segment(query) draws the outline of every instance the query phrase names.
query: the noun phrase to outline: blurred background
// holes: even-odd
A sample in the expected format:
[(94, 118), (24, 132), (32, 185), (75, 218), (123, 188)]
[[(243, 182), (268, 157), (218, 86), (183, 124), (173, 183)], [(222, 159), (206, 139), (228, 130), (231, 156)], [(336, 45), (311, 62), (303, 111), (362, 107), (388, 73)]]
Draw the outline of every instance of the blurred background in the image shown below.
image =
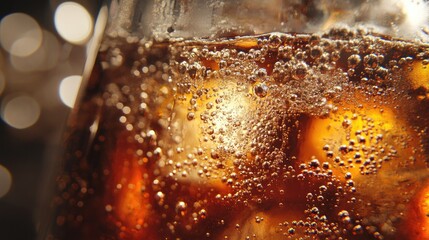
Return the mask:
[(0, 239), (5, 240), (23, 239), (27, 240), (36, 239), (36, 232), (39, 222), (38, 212), (42, 211), (42, 194), (50, 188), (49, 182), (50, 172), (55, 161), (59, 161), (59, 151), (61, 144), (61, 134), (80, 85), (83, 68), (92, 36), (95, 19), (102, 0), (85, 1), (33, 0), (0, 0), (0, 171)]

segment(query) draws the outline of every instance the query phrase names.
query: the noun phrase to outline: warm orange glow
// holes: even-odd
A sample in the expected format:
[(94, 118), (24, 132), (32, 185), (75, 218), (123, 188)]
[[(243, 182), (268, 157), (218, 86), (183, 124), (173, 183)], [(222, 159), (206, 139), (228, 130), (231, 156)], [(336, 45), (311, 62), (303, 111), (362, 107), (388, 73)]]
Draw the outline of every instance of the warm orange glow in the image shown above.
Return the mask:
[(106, 211), (111, 213), (112, 220), (115, 221), (115, 225), (121, 230), (117, 232), (119, 239), (142, 239), (148, 236), (148, 232), (143, 228), (148, 215), (147, 208), (149, 196), (147, 192), (142, 191), (142, 190), (146, 184), (144, 180), (145, 167), (140, 165), (138, 159), (131, 152), (127, 152), (131, 145), (125, 138), (119, 138), (116, 151), (112, 161), (109, 185), (110, 188), (105, 198), (106, 206)]
[(427, 185), (424, 190), (423, 190), (419, 201), (420, 215), (422, 219), (421, 223), (421, 227), (422, 235), (424, 239), (429, 239), (429, 192), (429, 185)]
[(405, 225), (405, 229), (403, 234), (409, 236), (409, 239), (429, 239), (429, 183), (427, 180), (424, 187), (417, 193), (415, 198), (411, 203), (409, 209), (404, 225)]
[(204, 66), (208, 69), (215, 70), (219, 70), (219, 66), (218, 62), (217, 62), (213, 60), (211, 60), (203, 59), (202, 62)]
[(423, 64), (422, 61), (417, 61), (419, 62), (414, 63), (412, 69), (409, 74), (408, 76), (411, 82), (414, 89), (421, 87), (425, 88), (425, 89), (429, 90), (429, 64)]
[[(300, 152), (299, 159), (304, 162), (309, 162), (314, 157), (320, 160), (329, 162), (332, 167), (335, 176), (343, 176), (345, 172), (350, 172), (354, 177), (359, 176), (361, 171), (358, 164), (353, 164), (352, 168), (347, 162), (351, 160), (355, 162), (355, 154), (360, 154), (364, 160), (365, 152), (361, 150), (343, 153), (338, 149), (342, 146), (350, 147), (350, 141), (354, 141), (354, 146), (360, 145), (367, 148), (373, 147), (377, 148), (384, 147), (391, 147), (397, 151), (397, 157), (403, 161), (413, 155), (412, 149), (408, 147), (403, 147), (410, 144), (411, 139), (418, 139), (415, 133), (406, 128), (407, 124), (403, 120), (398, 118), (394, 111), (388, 107), (378, 107), (364, 106), (361, 111), (349, 103), (341, 103), (340, 108), (336, 113), (332, 113), (328, 118), (316, 118), (311, 120), (305, 131), (300, 148)], [(343, 167), (331, 158), (327, 157), (327, 151), (323, 150), (324, 146), (329, 146), (329, 150), (333, 152), (334, 156), (339, 156), (346, 163)], [(396, 165), (388, 163), (383, 165), (382, 170)], [(362, 132), (361, 136), (363, 140), (360, 142), (355, 132)], [(356, 99), (363, 99), (363, 96), (355, 96)], [(403, 136), (416, 136), (413, 138)], [(383, 136), (378, 140), (378, 136)]]
[(257, 45), (257, 40), (255, 39), (242, 39), (244, 40), (240, 40), (235, 43), (235, 46), (239, 48), (249, 48), (256, 47)]
[(429, 185), (425, 187), (425, 188), (422, 192), (419, 203), (421, 218), (422, 218), (421, 227), (422, 234), (424, 239), (429, 239), (429, 193)]

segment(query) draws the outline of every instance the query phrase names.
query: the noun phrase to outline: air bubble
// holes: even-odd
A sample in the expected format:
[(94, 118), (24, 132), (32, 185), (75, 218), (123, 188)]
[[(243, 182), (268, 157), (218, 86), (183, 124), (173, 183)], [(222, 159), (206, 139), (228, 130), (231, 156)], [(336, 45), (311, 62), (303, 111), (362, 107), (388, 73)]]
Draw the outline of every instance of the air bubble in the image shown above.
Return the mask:
[(363, 232), (363, 227), (361, 225), (357, 225), (353, 227), (353, 234), (355, 235), (362, 234)]
[(377, 55), (373, 54), (369, 54), (364, 57), (364, 66), (368, 68), (376, 68), (378, 65), (378, 59)]
[(111, 212), (113, 209), (112, 205), (109, 204), (105, 206), (106, 213), (107, 212)]
[(181, 201), (179, 201), (176, 205), (176, 212), (182, 216), (184, 216), (186, 213), (187, 204), (185, 202)]
[(219, 68), (221, 68), (221, 69), (226, 67), (227, 66), (227, 62), (225, 60), (221, 60), (220, 62), (219, 60)]
[(269, 41), (268, 39), (270, 47), (276, 48), (279, 47), (282, 42), (281, 37), (279, 34), (275, 33), (274, 33), (269, 36)]
[(220, 158), (219, 157), (219, 153), (216, 151), (212, 151), (211, 154), (211, 158), (216, 159)]
[(350, 220), (350, 216), (348, 212), (349, 211), (343, 210), (339, 212), (338, 215), (338, 216), (343, 223), (350, 223), (351, 219)]
[(315, 168), (320, 166), (320, 163), (318, 159), (313, 159), (312, 161), (311, 159), (310, 165), (311, 167), (315, 167)]
[(205, 209), (201, 209), (199, 212), (199, 214), (200, 218), (205, 219), (207, 216), (207, 211)]
[(187, 119), (190, 121), (195, 119), (195, 113), (193, 112), (189, 112), (187, 115)]
[(321, 47), (317, 46), (315, 47), (310, 50), (310, 56), (315, 59), (316, 59), (320, 58), (321, 54), (322, 56), (323, 50)]
[(301, 80), (305, 78), (307, 74), (308, 70), (308, 67), (306, 63), (302, 62), (299, 62), (294, 68), (292, 72), (292, 77), (297, 80)]
[(347, 61), (348, 61), (348, 67), (353, 68), (354, 68), (361, 62), (361, 58), (360, 55), (356, 54), (354, 54), (350, 56)]
[(178, 67), (179, 73), (184, 74), (187, 72), (189, 65), (186, 61), (182, 61), (179, 65), (179, 69)]
[(319, 209), (316, 207), (314, 207), (310, 209), (310, 211), (311, 213), (316, 215), (319, 214)]
[(254, 88), (254, 91), (257, 96), (260, 97), (266, 97), (268, 93), (268, 86), (267, 86), (263, 83), (259, 83), (261, 84), (257, 84)]
[(351, 126), (350, 125), (352, 124), (352, 121), (349, 119), (344, 119), (342, 123), (343, 128), (347, 128)]
[(378, 67), (375, 72), (375, 78), (378, 80), (385, 80), (387, 77), (389, 73), (388, 69), (387, 69), (383, 67)]
[(346, 172), (348, 173), (345, 173), (345, 179), (351, 179), (352, 175), (350, 172)]
[(267, 72), (265, 68), (261, 68), (256, 71), (256, 75), (260, 78), (266, 77), (267, 76)]

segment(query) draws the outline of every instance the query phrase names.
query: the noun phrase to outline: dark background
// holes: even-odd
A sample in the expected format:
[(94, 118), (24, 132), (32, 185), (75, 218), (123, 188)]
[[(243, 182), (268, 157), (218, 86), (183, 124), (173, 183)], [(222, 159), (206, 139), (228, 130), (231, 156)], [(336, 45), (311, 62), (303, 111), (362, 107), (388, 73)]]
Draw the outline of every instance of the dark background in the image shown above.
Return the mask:
[[(0, 92), (0, 105), (10, 96), (23, 93), (35, 97), (41, 107), (40, 116), (36, 123), (30, 127), (23, 129), (15, 129), (0, 118), (0, 165), (8, 169), (12, 178), (11, 188), (7, 194), (0, 198), (0, 240), (27, 240), (36, 239), (38, 229), (41, 223), (40, 213), (48, 211), (44, 206), (44, 193), (48, 192), (52, 182), (52, 167), (57, 161), (61, 161), (60, 153), (61, 145), (61, 133), (64, 127), (70, 108), (63, 104), (58, 95), (58, 87), (61, 80), (60, 75), (81, 75), (86, 55), (86, 45), (74, 45), (63, 40), (56, 32), (53, 19), (53, 15), (57, 6), (64, 1), (52, 0), (0, 0), (0, 21), (9, 14), (19, 12), (25, 13), (33, 17), (43, 29), (53, 33), (57, 38), (61, 51), (67, 51), (66, 57), (62, 57), (55, 67), (45, 71), (19, 72), (9, 63), (8, 52), (0, 47), (0, 69), (5, 76), (6, 82), (4, 91)], [(85, 8), (95, 17), (101, 1), (93, 1), (79, 1)], [(23, 84), (15, 84), (21, 81), (28, 81)]]

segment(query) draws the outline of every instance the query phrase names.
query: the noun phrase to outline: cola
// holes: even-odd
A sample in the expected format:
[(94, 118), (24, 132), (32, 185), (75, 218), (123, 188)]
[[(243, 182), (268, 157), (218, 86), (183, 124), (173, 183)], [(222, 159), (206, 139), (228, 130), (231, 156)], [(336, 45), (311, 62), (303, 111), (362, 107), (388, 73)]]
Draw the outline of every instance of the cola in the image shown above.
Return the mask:
[(105, 37), (84, 94), (73, 114), (66, 135), (63, 171), (56, 180), (57, 190), (52, 205), (54, 213), (48, 239), (291, 239), (429, 239), (429, 174), (427, 166), (429, 158), (429, 45), (415, 41), (408, 41), (351, 29), (336, 28), (321, 34), (273, 33), (258, 35), (220, 37), (216, 39), (165, 39)]

